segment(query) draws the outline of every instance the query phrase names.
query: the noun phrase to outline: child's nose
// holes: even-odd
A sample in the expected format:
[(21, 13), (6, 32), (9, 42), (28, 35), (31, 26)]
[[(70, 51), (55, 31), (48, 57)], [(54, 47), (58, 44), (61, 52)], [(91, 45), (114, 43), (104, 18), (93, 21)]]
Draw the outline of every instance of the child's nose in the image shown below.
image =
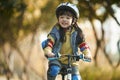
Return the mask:
[(63, 18), (64, 21), (66, 21), (66, 18)]

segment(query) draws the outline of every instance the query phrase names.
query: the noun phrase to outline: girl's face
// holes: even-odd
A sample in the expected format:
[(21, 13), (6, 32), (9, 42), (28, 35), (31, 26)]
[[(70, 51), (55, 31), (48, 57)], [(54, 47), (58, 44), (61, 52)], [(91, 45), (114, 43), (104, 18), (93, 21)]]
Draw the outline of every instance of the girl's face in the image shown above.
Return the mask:
[(69, 28), (67, 27), (71, 26), (72, 22), (72, 18), (73, 20), (72, 16), (64, 15), (60, 15), (58, 18), (58, 22), (62, 28)]

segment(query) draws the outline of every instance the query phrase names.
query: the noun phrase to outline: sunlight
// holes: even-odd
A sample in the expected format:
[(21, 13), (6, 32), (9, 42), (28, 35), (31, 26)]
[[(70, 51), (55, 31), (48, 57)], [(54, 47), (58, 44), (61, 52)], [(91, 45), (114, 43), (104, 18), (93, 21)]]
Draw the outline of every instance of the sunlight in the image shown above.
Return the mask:
[[(104, 24), (104, 29), (106, 33), (105, 32), (105, 37), (107, 46), (106, 50), (108, 51), (106, 52), (109, 52), (113, 54), (117, 53), (117, 45), (116, 47), (117, 43), (117, 42), (120, 37), (119, 33), (120, 35), (120, 28), (117, 23), (116, 23), (114, 19), (110, 18), (109, 17), (107, 21), (106, 19), (106, 22)], [(114, 28), (113, 29), (113, 27), (114, 27)]]
[(47, 33), (43, 32), (42, 34), (41, 32), (39, 39), (41, 44), (44, 40), (48, 39), (47, 38)]
[(96, 14), (99, 16), (105, 13), (105, 11), (106, 11), (104, 7), (103, 6), (101, 7), (97, 10), (96, 9)]

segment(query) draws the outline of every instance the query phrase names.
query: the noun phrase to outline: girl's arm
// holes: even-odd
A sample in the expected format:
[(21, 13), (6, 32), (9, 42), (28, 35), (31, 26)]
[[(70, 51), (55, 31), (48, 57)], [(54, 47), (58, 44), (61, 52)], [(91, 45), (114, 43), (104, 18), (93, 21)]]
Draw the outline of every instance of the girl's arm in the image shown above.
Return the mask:
[(52, 54), (52, 49), (55, 42), (54, 38), (50, 35), (48, 35), (48, 39), (46, 47), (44, 48), (44, 52), (46, 56), (50, 57), (54, 57), (55, 56), (53, 52)]
[(91, 61), (92, 58), (90, 49), (86, 42), (81, 42), (83, 43), (79, 44), (80, 51), (84, 54), (84, 58), (86, 59), (90, 59)]

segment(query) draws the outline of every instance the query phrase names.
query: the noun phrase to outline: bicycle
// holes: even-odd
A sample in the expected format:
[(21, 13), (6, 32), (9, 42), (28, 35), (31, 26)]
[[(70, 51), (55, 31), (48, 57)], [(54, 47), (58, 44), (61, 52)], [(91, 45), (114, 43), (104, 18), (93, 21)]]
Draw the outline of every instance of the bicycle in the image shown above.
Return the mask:
[[(68, 63), (66, 68), (62, 68), (59, 74), (63, 75), (62, 76), (62, 80), (65, 80), (65, 76), (67, 75), (67, 80), (72, 80), (72, 69), (71, 64), (72, 66), (71, 61), (71, 59), (74, 58), (77, 60), (83, 59), (82, 60), (87, 62), (91, 62), (91, 60), (84, 59), (84, 55), (82, 54), (78, 55), (80, 56), (76, 55), (78, 56), (74, 55), (63, 55), (60, 57), (67, 57), (68, 59)], [(53, 60), (61, 58), (59, 57), (56, 57), (52, 58), (48, 58), (48, 60)]]

